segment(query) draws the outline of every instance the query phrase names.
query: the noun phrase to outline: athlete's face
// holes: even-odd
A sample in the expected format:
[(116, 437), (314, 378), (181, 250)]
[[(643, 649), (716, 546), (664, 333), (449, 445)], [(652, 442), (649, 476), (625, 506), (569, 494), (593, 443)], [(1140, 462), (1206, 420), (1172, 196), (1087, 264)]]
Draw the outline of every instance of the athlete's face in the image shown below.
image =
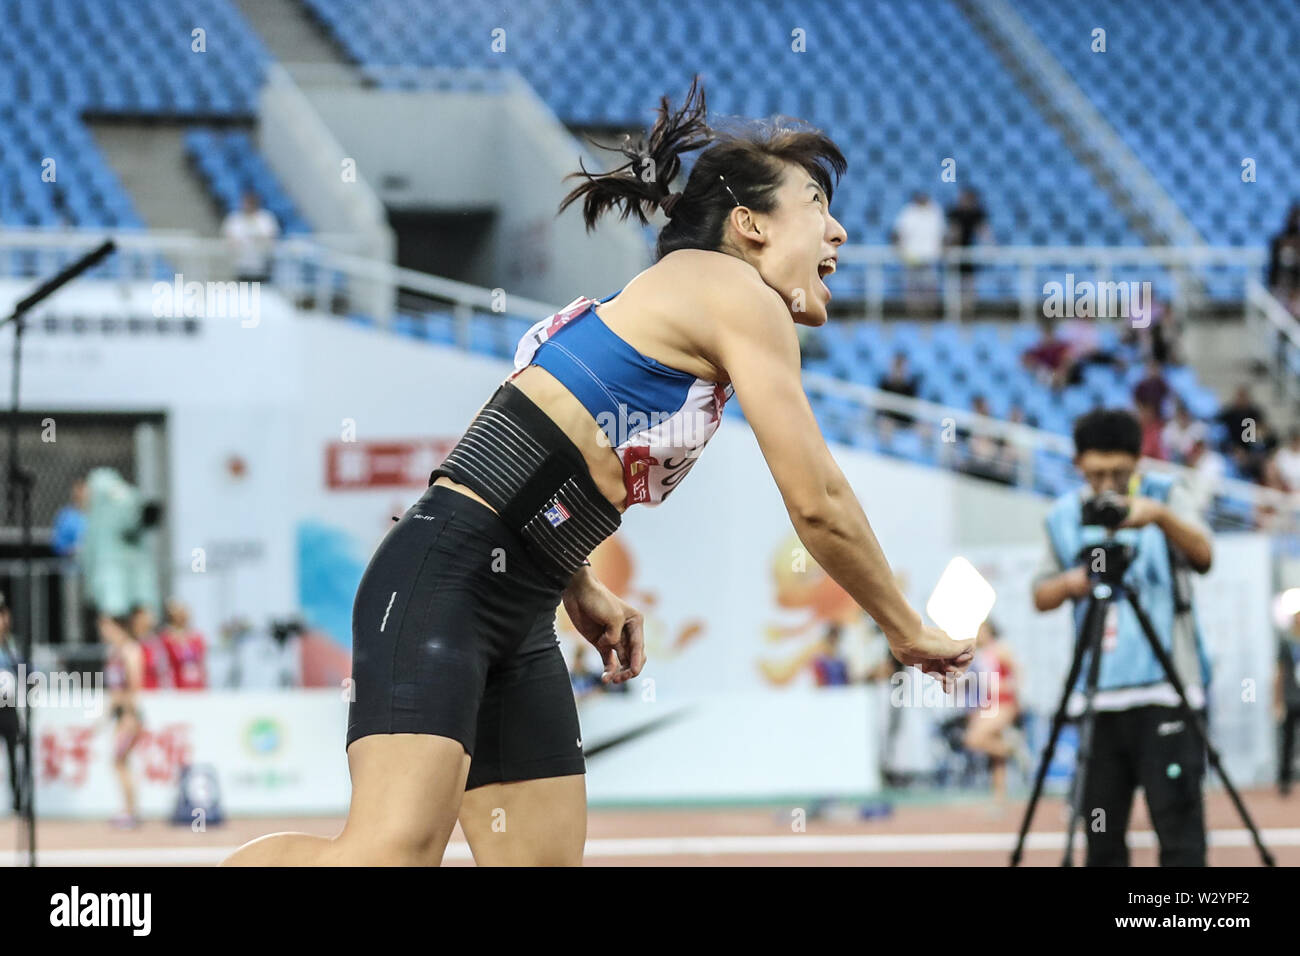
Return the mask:
[(785, 300), (795, 323), (821, 327), (827, 320), (827, 305), (832, 295), (822, 279), (834, 271), (838, 247), (848, 239), (844, 228), (830, 213), (826, 195), (804, 168), (788, 163), (776, 196), (778, 205), (771, 213), (755, 214), (755, 225), (762, 238), (755, 264), (766, 283), (780, 293)]

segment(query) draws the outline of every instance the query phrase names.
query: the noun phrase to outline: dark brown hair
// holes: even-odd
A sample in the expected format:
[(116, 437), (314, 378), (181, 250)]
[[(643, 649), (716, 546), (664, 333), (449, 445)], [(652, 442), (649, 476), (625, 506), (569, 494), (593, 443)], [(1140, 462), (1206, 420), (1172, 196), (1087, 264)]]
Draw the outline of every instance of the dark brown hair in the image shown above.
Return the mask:
[(584, 168), (567, 176), (584, 178), (560, 203), (559, 213), (581, 198), (586, 229), (591, 231), (603, 213), (621, 206), (621, 221), (634, 214), (643, 226), (649, 224), (648, 212), (663, 202), (681, 168), (681, 154), (707, 147), (696, 159), (667, 224), (659, 231), (655, 259), (681, 248), (720, 250), (727, 216), (736, 205), (744, 205), (758, 212), (772, 212), (785, 163), (800, 165), (823, 190), (829, 205), (834, 186), (848, 167), (840, 148), (824, 133), (797, 119), (787, 117), (733, 122), (723, 129), (706, 124), (706, 96), (697, 74), (680, 109), (672, 112), (667, 95), (661, 98), (657, 121), (647, 138), (608, 148), (629, 158), (627, 163), (605, 173), (593, 175)]

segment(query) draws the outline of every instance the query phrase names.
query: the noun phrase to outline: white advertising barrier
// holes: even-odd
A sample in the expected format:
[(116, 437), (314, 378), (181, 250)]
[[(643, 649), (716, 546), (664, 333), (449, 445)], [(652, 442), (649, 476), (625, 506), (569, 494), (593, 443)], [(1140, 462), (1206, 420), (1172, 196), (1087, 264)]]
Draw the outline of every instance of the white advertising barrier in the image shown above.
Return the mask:
[(682, 704), (661, 704), (631, 699), (597, 698), (584, 703), (581, 712), (587, 763), (587, 790), (592, 804), (716, 800), (729, 801), (863, 795), (880, 789), (876, 696), (884, 689), (855, 686), (817, 689), (796, 689), (781, 693), (721, 694)]
[[(134, 772), (139, 812), (146, 818), (169, 818), (176, 804), (178, 772), (185, 764), (208, 765), (216, 770), (222, 809), (229, 814), (342, 813), (347, 807), (349, 787), (345, 749), (347, 702), (336, 689), (257, 693), (156, 691), (141, 696), (145, 731), (129, 759)], [(120, 786), (113, 765), (113, 730), (98, 701), (86, 706), (41, 707), (36, 713), (37, 808), (42, 817), (106, 818), (123, 810)]]

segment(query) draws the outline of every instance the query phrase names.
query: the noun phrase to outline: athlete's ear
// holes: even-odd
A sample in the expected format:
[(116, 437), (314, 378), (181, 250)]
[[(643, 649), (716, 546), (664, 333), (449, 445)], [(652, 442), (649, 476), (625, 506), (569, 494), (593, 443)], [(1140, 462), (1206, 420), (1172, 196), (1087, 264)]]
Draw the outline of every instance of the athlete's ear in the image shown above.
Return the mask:
[(761, 242), (765, 240), (759, 230), (752, 212), (748, 207), (736, 206), (732, 210), (732, 220), (738, 232), (744, 237)]

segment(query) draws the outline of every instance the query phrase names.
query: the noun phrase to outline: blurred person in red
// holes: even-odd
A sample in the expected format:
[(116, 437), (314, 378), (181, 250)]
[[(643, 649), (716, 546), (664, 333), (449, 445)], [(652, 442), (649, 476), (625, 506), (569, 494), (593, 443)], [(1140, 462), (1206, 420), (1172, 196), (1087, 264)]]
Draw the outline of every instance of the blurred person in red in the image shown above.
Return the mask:
[(1026, 369), (1035, 373), (1042, 383), (1056, 389), (1063, 386), (1070, 369), (1071, 346), (1069, 342), (1058, 335), (1055, 323), (1051, 319), (1045, 318), (1039, 322), (1043, 337), (1037, 343), (1022, 354), (1022, 363)]
[(1008, 796), (1006, 762), (1016, 748), (1010, 733), (1020, 712), (1018, 704), (1016, 683), (1019, 669), (1014, 656), (992, 621), (985, 619), (977, 632), (975, 658), (971, 669), (978, 681), (989, 681), (992, 700), (979, 699), (977, 708), (969, 715), (963, 743), (967, 749), (985, 754), (989, 757), (994, 797), (999, 805), (1005, 804)]
[(141, 650), (143, 662), (142, 689), (146, 690), (167, 689), (175, 686), (171, 663), (161, 634), (157, 629), (157, 620), (153, 610), (146, 605), (140, 604), (132, 608), (127, 617), (127, 626)]
[(1163, 438), (1164, 422), (1156, 407), (1144, 401), (1138, 401), (1137, 406), (1137, 415), (1141, 428), (1142, 441), (1141, 446), (1141, 456), (1165, 461), (1167, 457), (1164, 447)]
[(206, 662), (206, 641), (201, 634), (190, 626), (188, 607), (178, 599), (172, 598), (165, 602), (166, 623), (160, 634), (171, 676), (171, 685), (178, 689), (205, 689), (207, 685)]
[(1137, 383), (1134, 389), (1134, 400), (1140, 409), (1143, 405), (1149, 406), (1163, 425), (1165, 404), (1172, 391), (1163, 374), (1162, 366), (1152, 357), (1147, 363), (1145, 377)]

